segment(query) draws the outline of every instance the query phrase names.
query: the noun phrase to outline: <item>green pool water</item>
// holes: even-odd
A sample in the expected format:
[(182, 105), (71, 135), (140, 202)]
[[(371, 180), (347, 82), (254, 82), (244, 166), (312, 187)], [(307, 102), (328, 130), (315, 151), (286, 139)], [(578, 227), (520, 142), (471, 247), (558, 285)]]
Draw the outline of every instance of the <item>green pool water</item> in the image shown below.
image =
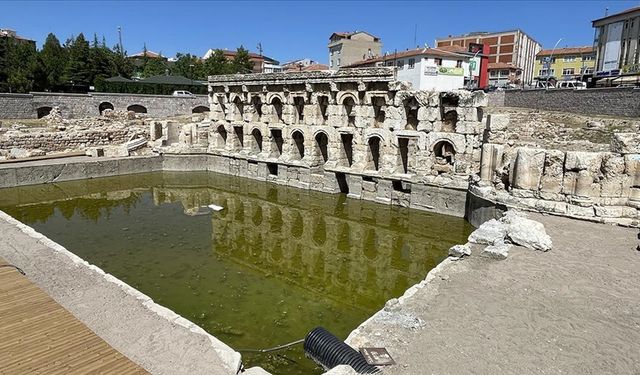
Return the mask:
[[(418, 282), (445, 257), (449, 246), (463, 242), (473, 228), (463, 219), (352, 199), (212, 173), (172, 173), (162, 172), (0, 190), (0, 209), (44, 234), (84, 259), (121, 279), (167, 307), (197, 324), (235, 349), (267, 348), (299, 339), (316, 326), (323, 326), (341, 339), (384, 305), (388, 299), (402, 295), (407, 288)], [(248, 367), (258, 365), (275, 374), (312, 374), (323, 372), (305, 357), (300, 346), (269, 354), (243, 353), (243, 363)], [(217, 212), (202, 208), (210, 204), (222, 206), (224, 210)]]

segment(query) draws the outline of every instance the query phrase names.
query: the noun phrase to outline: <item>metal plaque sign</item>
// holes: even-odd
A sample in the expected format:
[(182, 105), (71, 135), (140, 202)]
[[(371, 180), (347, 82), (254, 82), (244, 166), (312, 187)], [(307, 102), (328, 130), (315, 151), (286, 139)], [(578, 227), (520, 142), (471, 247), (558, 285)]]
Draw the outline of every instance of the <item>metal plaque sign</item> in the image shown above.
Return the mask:
[(360, 348), (360, 351), (363, 356), (368, 364), (376, 366), (383, 366), (392, 365), (396, 364), (396, 363), (387, 351), (386, 348)]

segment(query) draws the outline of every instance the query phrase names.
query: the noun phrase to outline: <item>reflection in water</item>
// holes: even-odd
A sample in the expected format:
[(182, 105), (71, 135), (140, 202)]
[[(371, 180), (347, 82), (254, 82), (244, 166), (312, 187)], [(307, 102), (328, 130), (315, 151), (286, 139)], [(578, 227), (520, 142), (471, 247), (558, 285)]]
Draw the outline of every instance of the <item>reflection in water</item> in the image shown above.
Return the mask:
[[(0, 190), (0, 208), (60, 243), (79, 256), (111, 273), (201, 326), (235, 348), (264, 348), (301, 338), (314, 327), (321, 325), (343, 338), (360, 323), (384, 305), (385, 300), (401, 295), (410, 285), (419, 281), (443, 258), (451, 244), (463, 242), (471, 227), (462, 219), (348, 199), (343, 196), (329, 195), (209, 173), (153, 173), (147, 174)], [(280, 353), (267, 355), (242, 355), (249, 365), (260, 365), (277, 374), (307, 374), (316, 371), (298, 348)], [(210, 204), (222, 206), (224, 210), (212, 213), (204, 207)]]

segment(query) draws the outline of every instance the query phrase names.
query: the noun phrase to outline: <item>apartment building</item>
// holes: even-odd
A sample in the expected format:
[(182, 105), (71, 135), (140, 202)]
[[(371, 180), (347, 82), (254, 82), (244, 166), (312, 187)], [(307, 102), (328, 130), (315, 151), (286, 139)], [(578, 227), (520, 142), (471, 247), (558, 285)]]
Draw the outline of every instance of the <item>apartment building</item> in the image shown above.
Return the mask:
[(581, 80), (585, 76), (589, 76), (594, 75), (596, 59), (596, 53), (594, 48), (590, 46), (582, 47), (571, 47), (542, 50), (536, 57), (535, 72), (538, 77), (552, 77), (563, 80)]
[(369, 58), (380, 56), (382, 45), (381, 39), (365, 31), (356, 31), (352, 32), (334, 32), (330, 37), (328, 46), (329, 54), (329, 65), (331, 70), (336, 70), (343, 66), (351, 64), (355, 62)]
[(488, 69), (490, 84), (499, 85), (506, 83), (520, 84), (524, 83), (528, 84), (532, 82), (535, 75), (534, 69), (536, 56), (542, 49), (540, 44), (520, 29), (490, 33), (486, 32), (475, 32), (462, 35), (436, 39), (435, 43), (437, 47), (454, 46), (468, 47), (472, 43), (489, 44), (489, 62)]
[(596, 50), (596, 77), (608, 77), (622, 75), (636, 75), (640, 74), (640, 7), (633, 8), (592, 21), (592, 25), (595, 29), (595, 36), (594, 43)]
[(457, 46), (449, 46), (441, 49), (429, 48), (421, 48), (393, 53), (358, 61), (341, 68), (359, 68), (366, 67), (387, 66), (396, 68), (396, 80), (410, 82), (414, 89), (443, 91), (464, 88), (466, 79), (471, 75), (469, 63), (473, 55), (464, 48)]

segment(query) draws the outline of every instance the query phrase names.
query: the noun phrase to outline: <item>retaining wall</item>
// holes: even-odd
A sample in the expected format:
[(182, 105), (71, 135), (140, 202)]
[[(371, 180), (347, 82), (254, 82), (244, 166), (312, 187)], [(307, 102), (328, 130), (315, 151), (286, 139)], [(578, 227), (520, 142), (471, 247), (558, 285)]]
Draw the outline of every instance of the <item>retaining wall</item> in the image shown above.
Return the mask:
[(204, 95), (193, 97), (176, 97), (168, 95), (142, 95), (107, 93), (76, 94), (58, 93), (45, 93), (36, 92), (28, 94), (0, 94), (0, 119), (12, 119), (35, 118), (41, 117), (46, 108), (59, 107), (64, 118), (76, 118), (98, 116), (101, 109), (108, 108), (123, 111), (134, 105), (143, 107), (149, 117), (164, 117), (192, 113), (196, 111), (209, 108), (208, 98)]
[(580, 114), (586, 114), (628, 117), (640, 117), (640, 90), (631, 88), (601, 88), (597, 89), (577, 90), (560, 90), (556, 89), (546, 90), (513, 90), (488, 93), (489, 106), (498, 107), (515, 107), (559, 111)]

